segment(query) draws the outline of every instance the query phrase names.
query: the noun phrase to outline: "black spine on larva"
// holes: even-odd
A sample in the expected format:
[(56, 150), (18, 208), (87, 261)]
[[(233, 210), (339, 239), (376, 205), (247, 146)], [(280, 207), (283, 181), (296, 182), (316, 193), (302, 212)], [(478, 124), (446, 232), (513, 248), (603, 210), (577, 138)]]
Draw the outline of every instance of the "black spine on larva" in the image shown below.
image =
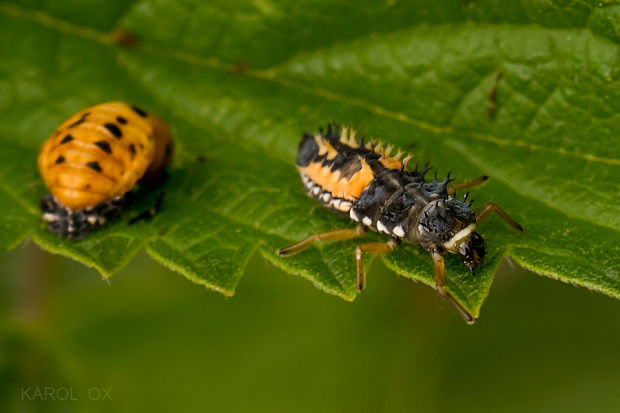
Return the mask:
[(303, 167), (307, 166), (318, 156), (319, 148), (314, 138), (314, 136), (309, 133), (304, 133), (303, 138), (299, 145), (298, 150), (296, 162), (297, 166)]
[(420, 215), (418, 221), (424, 230), (421, 233), (421, 241), (433, 242), (437, 244), (444, 243), (450, 239), (461, 229), (476, 221), (475, 211), (470, 209), (468, 204), (462, 201), (451, 198), (436, 201), (429, 204)]
[(444, 243), (466, 226), (475, 222), (475, 211), (464, 201), (454, 199), (447, 193), (447, 187), (451, 180), (448, 176), (439, 182), (436, 177), (428, 181), (424, 179), (430, 168), (426, 165), (411, 171), (383, 168), (375, 163), (373, 157), (366, 157), (376, 176), (362, 193), (352, 208), (361, 223), (367, 217), (371, 222), (370, 227), (374, 230), (380, 229), (385, 232), (403, 238), (411, 242), (417, 241), (425, 248)]
[[(355, 199), (349, 201), (346, 209), (340, 209), (341, 202), (327, 191), (323, 191), (312, 182), (312, 177), (302, 176), (306, 189), (315, 199), (338, 212), (345, 212), (354, 220), (372, 229), (389, 235), (399, 240), (420, 244), (429, 251), (448, 251), (455, 253), (456, 247), (466, 266), (471, 269), (481, 263), (484, 257), (484, 242), (478, 233), (472, 232), (474, 228), (465, 229), (476, 222), (476, 213), (465, 200), (458, 200), (448, 193), (448, 185), (452, 180), (449, 173), (445, 179), (438, 181), (436, 172), (433, 180), (427, 180), (426, 176), (430, 169), (428, 164), (408, 172), (403, 164), (391, 170), (385, 165), (394, 165), (393, 160), (385, 161), (383, 151), (370, 144), (364, 145), (362, 137), (358, 142), (351, 142), (349, 135), (342, 140), (337, 125), (329, 124), (326, 130), (321, 129), (318, 144), (315, 136), (305, 133), (298, 152), (297, 165), (303, 168), (314, 162), (319, 163), (322, 173), (338, 171), (337, 178), (344, 182), (363, 168), (371, 167), (372, 179)], [(453, 238), (461, 230), (466, 230), (457, 239)], [(328, 146), (319, 156), (319, 147)]]
[(449, 240), (459, 231), (475, 221), (475, 211), (470, 209), (470, 205), (460, 200), (455, 199), (448, 195), (447, 186), (452, 180), (449, 176), (438, 182), (436, 174), (432, 180), (427, 182), (424, 178), (429, 169), (427, 164), (420, 171), (416, 170), (411, 174), (422, 180), (416, 184), (411, 186), (410, 195), (426, 200), (426, 205), (418, 209), (415, 224), (417, 226), (419, 242), (426, 247), (432, 244), (440, 244)]

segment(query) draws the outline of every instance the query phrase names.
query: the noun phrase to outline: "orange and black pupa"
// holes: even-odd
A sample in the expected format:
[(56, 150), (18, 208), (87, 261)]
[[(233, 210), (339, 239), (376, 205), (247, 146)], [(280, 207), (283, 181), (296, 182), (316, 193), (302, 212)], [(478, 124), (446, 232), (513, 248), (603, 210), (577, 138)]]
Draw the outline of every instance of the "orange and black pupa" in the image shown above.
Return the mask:
[(79, 239), (87, 235), (91, 230), (119, 217), (127, 205), (127, 194), (138, 184), (157, 185), (165, 176), (165, 169), (172, 158), (173, 142), (168, 126), (162, 119), (135, 106), (121, 102), (108, 102), (84, 109), (62, 123), (42, 145), (38, 158), (39, 171), (51, 193), (44, 196), (40, 202), (44, 220), (49, 221), (48, 229), (64, 238)]
[(440, 181), (425, 179), (430, 167), (426, 166), (410, 171), (405, 168), (412, 155), (404, 157), (400, 151), (392, 157), (393, 147), (372, 141), (365, 143), (363, 139), (355, 140), (355, 131), (345, 128), (341, 130), (331, 124), (325, 133), (312, 134), (305, 133), (299, 146), (296, 164), (307, 193), (321, 204), (359, 223), (355, 229), (342, 229), (313, 235), (295, 244), (277, 251), (280, 256), (288, 256), (301, 251), (316, 241), (331, 240), (344, 240), (359, 237), (369, 229), (385, 234), (390, 238), (387, 242), (375, 242), (358, 245), (355, 251), (357, 267), (357, 287), (360, 292), (364, 286), (364, 273), (362, 255), (367, 252), (385, 253), (395, 249), (403, 242), (419, 244), (429, 252), (434, 262), (434, 277), (437, 290), (454, 304), (468, 322), (474, 322), (474, 317), (444, 289), (444, 255), (448, 253), (460, 255), (464, 265), (472, 271), (485, 260), (485, 242), (475, 228), (492, 212), (496, 212), (510, 227), (522, 232), (522, 227), (506, 214), (497, 204), (489, 201), (479, 212), (471, 208), (471, 202), (466, 202), (467, 195), (462, 199), (456, 199), (456, 190), (475, 187), (484, 183), (488, 176), (452, 184), (449, 176)]

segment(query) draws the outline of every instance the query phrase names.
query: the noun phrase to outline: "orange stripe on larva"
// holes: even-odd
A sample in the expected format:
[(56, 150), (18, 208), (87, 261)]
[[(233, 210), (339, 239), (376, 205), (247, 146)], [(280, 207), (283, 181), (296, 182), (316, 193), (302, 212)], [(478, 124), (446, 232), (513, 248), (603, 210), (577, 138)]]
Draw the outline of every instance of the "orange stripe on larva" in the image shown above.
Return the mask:
[(334, 198), (343, 198), (350, 201), (355, 200), (363, 191), (366, 186), (371, 182), (374, 177), (371, 167), (364, 160), (360, 158), (362, 168), (350, 178), (342, 178), (340, 170), (331, 172), (328, 167), (323, 167), (321, 164), (314, 162), (304, 168), (300, 168), (300, 171), (310, 178), (315, 184), (319, 185), (322, 189), (331, 193)]

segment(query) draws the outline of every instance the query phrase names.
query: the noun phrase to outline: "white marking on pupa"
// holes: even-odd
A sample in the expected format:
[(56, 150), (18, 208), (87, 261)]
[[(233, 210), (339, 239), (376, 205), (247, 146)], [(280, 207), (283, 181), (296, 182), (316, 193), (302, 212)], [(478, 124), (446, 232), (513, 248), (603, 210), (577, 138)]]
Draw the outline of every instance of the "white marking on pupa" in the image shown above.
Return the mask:
[(332, 199), (331, 204), (334, 208), (339, 209), (341, 203), (341, 199), (337, 198), (333, 198), (335, 199)]
[(321, 188), (318, 186), (314, 186), (312, 189), (312, 194), (317, 195), (321, 192)]
[(328, 192), (324, 192), (322, 196), (322, 200), (327, 203), (328, 202), (329, 202), (331, 198), (331, 194)]
[(370, 217), (364, 217), (362, 221), (363, 224), (369, 226), (372, 224), (372, 221)]
[(44, 213), (43, 216), (43, 220), (50, 222), (52, 222), (58, 220), (59, 218), (56, 214), (50, 213)]
[(350, 218), (355, 221), (358, 222), (359, 222), (359, 218), (356, 213), (354, 209), (352, 207), (350, 210)]

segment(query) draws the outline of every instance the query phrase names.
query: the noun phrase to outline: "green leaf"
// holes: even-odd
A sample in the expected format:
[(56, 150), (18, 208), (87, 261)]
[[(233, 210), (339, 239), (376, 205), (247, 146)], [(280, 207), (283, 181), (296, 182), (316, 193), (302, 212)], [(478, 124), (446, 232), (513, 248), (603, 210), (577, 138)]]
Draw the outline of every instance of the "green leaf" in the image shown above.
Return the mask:
[[(11, 248), (27, 237), (51, 251), (70, 256), (109, 275), (123, 267), (140, 248), (191, 280), (231, 296), (251, 255), (257, 250), (276, 265), (312, 281), (319, 288), (351, 301), (356, 297), (353, 243), (324, 243), (287, 259), (278, 258), (274, 251), (312, 233), (353, 225), (305, 197), (293, 164), (300, 133), (331, 121), (352, 125), (362, 133), (411, 149), (419, 161), (431, 160), (441, 175), (452, 169), (461, 180), (489, 173), (490, 183), (474, 191), (477, 208), (492, 200), (500, 204), (526, 229), (522, 235), (511, 232), (495, 217), (480, 229), (488, 244), (488, 259), (482, 270), (471, 276), (454, 256), (447, 261), (447, 289), (477, 317), (501, 258), (508, 255), (523, 266), (544, 275), (620, 298), (620, 248), (617, 242), (620, 223), (620, 3), (590, 0), (564, 5), (548, 2), (454, 1), (365, 3), (269, 0), (224, 2), (145, 0), (141, 1), (49, 2), (31, 0), (26, 2), (0, 2), (0, 141), (0, 247)], [(151, 221), (127, 227), (127, 217), (79, 242), (65, 241), (46, 231), (36, 204), (46, 191), (35, 168), (39, 145), (60, 122), (83, 107), (110, 100), (132, 101), (162, 116), (172, 127), (178, 150), (164, 189), (167, 194), (160, 213)], [(432, 262), (427, 252), (413, 244), (383, 256), (384, 262), (398, 273), (432, 285)], [(132, 47), (121, 46), (116, 40), (118, 33), (134, 33), (139, 41)], [(133, 213), (150, 205), (158, 194), (143, 193)], [(489, 95), (498, 75), (494, 116), (489, 115)], [(381, 239), (375, 233), (364, 239)]]

